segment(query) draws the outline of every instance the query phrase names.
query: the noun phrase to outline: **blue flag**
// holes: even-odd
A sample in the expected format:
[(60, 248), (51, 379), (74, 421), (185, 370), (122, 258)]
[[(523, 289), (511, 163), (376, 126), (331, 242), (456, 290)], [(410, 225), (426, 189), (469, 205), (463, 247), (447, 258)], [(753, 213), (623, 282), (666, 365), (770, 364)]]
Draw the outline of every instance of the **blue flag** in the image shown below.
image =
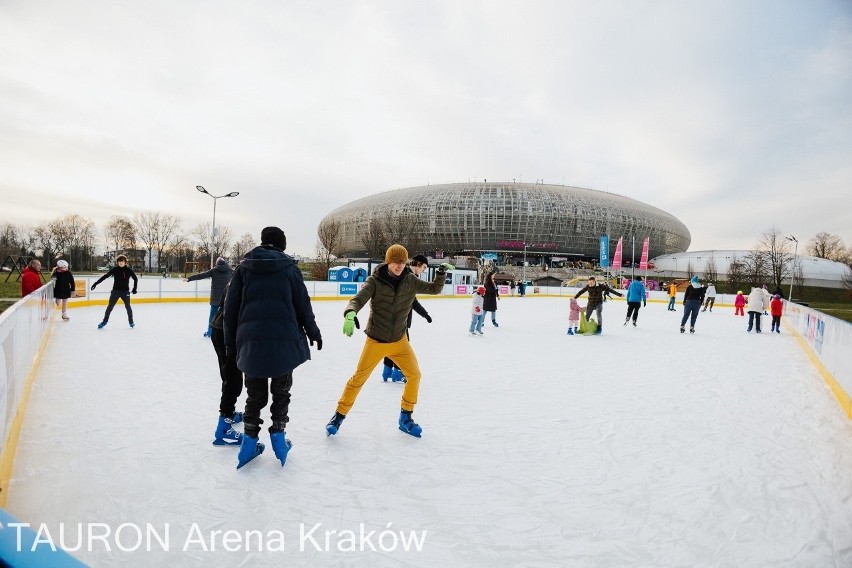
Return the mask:
[(600, 237), (600, 265), (603, 269), (609, 267), (609, 238), (606, 234)]

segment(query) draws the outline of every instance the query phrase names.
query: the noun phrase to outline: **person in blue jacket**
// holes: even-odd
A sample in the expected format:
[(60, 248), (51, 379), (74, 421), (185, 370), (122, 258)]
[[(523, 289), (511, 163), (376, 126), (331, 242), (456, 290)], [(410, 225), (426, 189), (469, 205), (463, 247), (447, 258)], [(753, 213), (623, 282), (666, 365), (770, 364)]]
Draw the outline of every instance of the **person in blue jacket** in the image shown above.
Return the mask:
[(296, 261), (285, 253), (286, 237), (279, 227), (265, 227), (261, 233), (261, 245), (246, 253), (232, 276), (226, 295), (223, 316), (226, 355), (236, 358), (237, 367), (243, 372), (247, 396), (243, 417), (244, 429), (238, 457), (238, 469), (261, 454), (265, 447), (258, 439), (262, 421), (260, 414), (272, 392), (270, 438), (274, 453), (283, 466), (292, 444), (285, 435), (294, 369), (311, 358), (308, 343), (317, 345), (317, 351), (322, 349), (322, 334), (316, 323), (309, 296)]
[(647, 294), (645, 287), (640, 276), (636, 276), (627, 289), (626, 297), (628, 308), (626, 318), (624, 323), (625, 327), (632, 317), (632, 324), (636, 328), (638, 315), (640, 308), (646, 306)]
[(208, 327), (203, 337), (212, 337), (212, 320), (218, 311), (223, 292), (234, 271), (223, 257), (218, 257), (214, 267), (205, 272), (199, 273), (183, 279), (186, 282), (194, 281), (209, 278), (211, 279), (210, 301), (209, 302), (210, 308), (208, 320)]

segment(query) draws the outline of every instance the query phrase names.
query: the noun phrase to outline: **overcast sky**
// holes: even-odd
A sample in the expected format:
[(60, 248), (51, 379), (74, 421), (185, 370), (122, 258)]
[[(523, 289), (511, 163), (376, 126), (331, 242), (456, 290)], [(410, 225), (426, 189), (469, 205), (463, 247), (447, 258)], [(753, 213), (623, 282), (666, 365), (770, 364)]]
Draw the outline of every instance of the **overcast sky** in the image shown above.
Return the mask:
[(773, 225), (804, 243), (820, 230), (836, 234), (852, 245), (852, 4), (851, 0), (619, 1), (403, 1), (108, 1), (0, 0), (0, 221), (34, 225), (74, 212), (90, 218), (101, 228), (112, 215), (159, 209), (180, 216), (186, 229), (212, 220), (213, 200), (194, 189), (201, 184), (216, 196), (239, 190), (239, 197), (218, 200), (216, 222), (239, 236), (275, 223), (288, 235), (288, 252), (313, 256), (318, 222), (330, 211), (352, 200), (389, 189), (476, 179), (555, 182), (618, 193), (660, 208), (680, 219), (692, 232), (691, 250), (749, 248)]

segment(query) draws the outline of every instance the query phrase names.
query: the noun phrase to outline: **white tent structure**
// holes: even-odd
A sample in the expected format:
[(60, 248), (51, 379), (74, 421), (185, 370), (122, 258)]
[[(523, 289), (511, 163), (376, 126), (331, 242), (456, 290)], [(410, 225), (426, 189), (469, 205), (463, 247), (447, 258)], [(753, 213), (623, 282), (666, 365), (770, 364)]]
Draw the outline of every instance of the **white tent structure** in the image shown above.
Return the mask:
[[(731, 264), (735, 262), (742, 262), (753, 252), (749, 250), (706, 250), (702, 251), (693, 251), (664, 255), (652, 259), (654, 273), (666, 278), (686, 278), (694, 274), (702, 275), (706, 270), (711, 260), (719, 279), (723, 280), (727, 277)], [(798, 255), (795, 262), (802, 268), (803, 285), (830, 288), (840, 288), (844, 286), (843, 277), (850, 274), (850, 268), (845, 264), (821, 258)], [(790, 274), (784, 277), (789, 284)]]

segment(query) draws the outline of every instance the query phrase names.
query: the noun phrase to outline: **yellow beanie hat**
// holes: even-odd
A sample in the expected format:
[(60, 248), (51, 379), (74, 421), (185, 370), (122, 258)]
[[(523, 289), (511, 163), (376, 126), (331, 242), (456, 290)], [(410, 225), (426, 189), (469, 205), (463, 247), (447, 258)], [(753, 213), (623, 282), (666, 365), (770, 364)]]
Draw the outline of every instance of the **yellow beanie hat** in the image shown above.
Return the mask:
[(393, 244), (386, 250), (385, 263), (408, 263), (408, 251), (401, 244)]

